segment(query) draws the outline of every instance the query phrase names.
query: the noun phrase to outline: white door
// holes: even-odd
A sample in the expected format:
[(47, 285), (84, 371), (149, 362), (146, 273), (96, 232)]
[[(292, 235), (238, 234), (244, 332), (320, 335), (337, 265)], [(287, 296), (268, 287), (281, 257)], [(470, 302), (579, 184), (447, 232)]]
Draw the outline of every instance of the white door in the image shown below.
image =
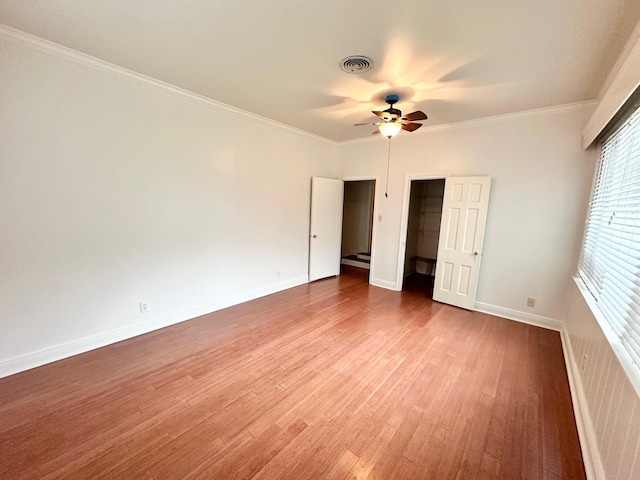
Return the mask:
[(474, 309), (481, 261), (491, 182), (491, 177), (446, 177), (437, 259), (433, 296), (434, 300), (467, 309)]
[(339, 275), (340, 271), (343, 201), (343, 181), (317, 177), (312, 177), (311, 200), (310, 239), (309, 282), (330, 276)]

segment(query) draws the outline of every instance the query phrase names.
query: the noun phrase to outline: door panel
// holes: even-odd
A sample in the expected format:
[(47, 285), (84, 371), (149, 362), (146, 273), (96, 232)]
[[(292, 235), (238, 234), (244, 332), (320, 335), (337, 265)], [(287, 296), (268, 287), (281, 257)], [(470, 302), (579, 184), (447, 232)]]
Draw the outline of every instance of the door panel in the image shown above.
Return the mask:
[(343, 194), (343, 184), (341, 180), (312, 177), (311, 200), (310, 242), (309, 273), (309, 282), (330, 276), (339, 275), (340, 271), (340, 261), (342, 226)]
[(451, 292), (451, 287), (453, 275), (453, 264), (450, 262), (442, 262), (442, 269), (443, 271), (440, 277), (440, 289), (445, 292)]
[(491, 181), (490, 177), (450, 177), (446, 179), (441, 224), (441, 232), (439, 241), (433, 299), (441, 302), (468, 309), (473, 309), (475, 305), (477, 286), (479, 276)]

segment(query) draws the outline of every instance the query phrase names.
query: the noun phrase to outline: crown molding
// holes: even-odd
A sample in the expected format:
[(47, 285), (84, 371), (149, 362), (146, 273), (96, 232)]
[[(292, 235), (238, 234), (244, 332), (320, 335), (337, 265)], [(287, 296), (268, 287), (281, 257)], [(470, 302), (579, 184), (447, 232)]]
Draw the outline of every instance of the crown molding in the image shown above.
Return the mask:
[[(132, 80), (154, 86), (239, 115), (288, 131), (333, 145), (338, 145), (379, 141), (379, 138), (363, 138), (341, 141), (335, 141), (238, 108), (168, 83), (114, 64), (53, 42), (5, 25), (0, 24), (0, 38), (61, 59), (117, 77)], [(476, 126), (544, 115), (559, 114), (578, 110), (595, 108), (598, 102), (594, 100), (578, 102), (498, 115), (476, 119), (425, 127), (418, 131), (412, 133), (412, 137), (428, 134), (440, 131)]]
[(330, 144), (337, 146), (338, 142), (323, 137), (238, 108), (154, 78), (128, 69), (92, 56), (8, 26), (0, 23), (0, 39), (16, 44), (86, 67), (120, 78), (132, 80), (154, 86), (195, 100), (272, 126)]
[[(552, 115), (584, 110), (594, 109), (598, 104), (597, 100), (583, 101), (540, 108), (503, 114), (475, 119), (432, 126), (428, 126), (417, 131), (411, 133), (412, 137), (430, 134), (436, 132), (483, 125), (488, 124), (507, 122), (519, 119), (548, 115)], [(377, 136), (350, 140), (340, 142), (340, 144), (366, 143), (380, 140)], [(394, 141), (408, 137), (404, 136), (395, 138)]]

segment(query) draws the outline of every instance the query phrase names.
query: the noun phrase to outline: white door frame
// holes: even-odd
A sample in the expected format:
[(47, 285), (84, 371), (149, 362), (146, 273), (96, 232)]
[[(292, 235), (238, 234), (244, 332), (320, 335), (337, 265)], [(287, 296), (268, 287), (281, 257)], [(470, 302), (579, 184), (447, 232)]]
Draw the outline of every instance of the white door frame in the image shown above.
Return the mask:
[(431, 173), (426, 173), (406, 174), (405, 178), (404, 193), (402, 206), (400, 235), (398, 245), (398, 257), (396, 283), (395, 291), (402, 291), (404, 268), (404, 262), (406, 251), (406, 241), (408, 225), (408, 220), (411, 186), (411, 182), (415, 180), (432, 180), (445, 179), (451, 175), (451, 172), (435, 172)]
[(370, 268), (369, 275), (369, 284), (374, 277), (375, 279), (374, 268), (376, 254), (375, 252), (377, 228), (377, 217), (379, 208), (378, 204), (380, 184), (380, 177), (376, 175), (363, 176), (346, 176), (338, 178), (344, 182), (355, 181), (374, 181), (374, 197), (372, 219), (373, 224), (372, 227), (371, 250)]

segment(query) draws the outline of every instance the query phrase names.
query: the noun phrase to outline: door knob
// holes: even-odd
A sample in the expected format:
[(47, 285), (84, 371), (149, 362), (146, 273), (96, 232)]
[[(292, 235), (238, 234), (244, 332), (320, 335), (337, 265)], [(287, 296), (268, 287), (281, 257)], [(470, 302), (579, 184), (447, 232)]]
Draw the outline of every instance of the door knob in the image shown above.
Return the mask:
[(312, 235), (312, 238), (317, 238), (317, 235)]

